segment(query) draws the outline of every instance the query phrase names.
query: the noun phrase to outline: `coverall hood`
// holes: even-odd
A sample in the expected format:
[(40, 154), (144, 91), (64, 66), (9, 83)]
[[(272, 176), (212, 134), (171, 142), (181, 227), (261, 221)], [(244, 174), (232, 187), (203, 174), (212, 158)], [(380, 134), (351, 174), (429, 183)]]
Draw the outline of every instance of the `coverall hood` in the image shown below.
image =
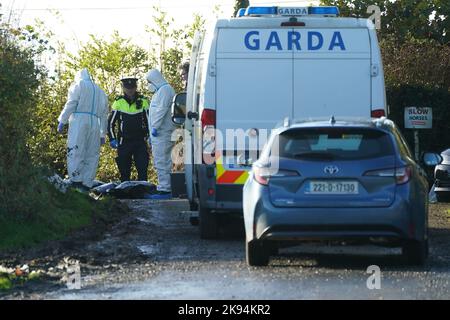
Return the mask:
[(85, 68), (76, 73), (75, 80), (78, 81), (80, 80), (91, 81), (91, 77), (88, 70)]
[(147, 74), (146, 79), (153, 84), (156, 88), (158, 91), (163, 85), (167, 84), (167, 82), (159, 70), (155, 69), (151, 69)]

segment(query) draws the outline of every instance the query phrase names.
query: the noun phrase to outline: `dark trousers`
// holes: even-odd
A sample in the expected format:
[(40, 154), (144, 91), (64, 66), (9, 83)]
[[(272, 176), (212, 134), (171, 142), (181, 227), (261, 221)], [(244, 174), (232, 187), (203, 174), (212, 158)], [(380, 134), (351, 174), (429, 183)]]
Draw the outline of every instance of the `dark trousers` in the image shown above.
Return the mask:
[(149, 161), (149, 155), (147, 149), (147, 145), (145, 141), (137, 140), (132, 140), (130, 141), (124, 141), (118, 148), (118, 156), (116, 160), (121, 177), (121, 181), (129, 181), (131, 176), (131, 168), (133, 159), (138, 173), (138, 181), (147, 181), (147, 173)]

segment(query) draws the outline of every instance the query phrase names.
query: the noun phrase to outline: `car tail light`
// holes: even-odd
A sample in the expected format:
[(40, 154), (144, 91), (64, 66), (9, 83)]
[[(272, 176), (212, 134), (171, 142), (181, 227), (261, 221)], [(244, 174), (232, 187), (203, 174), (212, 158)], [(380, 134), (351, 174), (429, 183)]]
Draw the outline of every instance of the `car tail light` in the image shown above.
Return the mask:
[(364, 174), (366, 176), (390, 177), (391, 177), (395, 178), (396, 182), (398, 185), (406, 183), (409, 181), (412, 172), (410, 166), (405, 166), (407, 167), (394, 168), (377, 170), (369, 171)]
[(263, 185), (268, 185), (270, 178), (284, 177), (293, 176), (299, 176), (298, 172), (289, 170), (277, 170), (273, 168), (269, 167), (262, 167), (254, 166), (253, 168), (253, 172), (254, 178), (257, 182)]
[(214, 164), (215, 160), (215, 134), (216, 118), (216, 114), (215, 110), (209, 109), (204, 109), (201, 115), (202, 136), (203, 163), (208, 164)]
[(411, 167), (407, 166), (405, 167), (398, 168), (397, 167), (395, 177), (396, 175), (396, 183), (398, 184), (402, 184), (407, 183), (410, 179), (412, 172)]
[(372, 110), (371, 113), (371, 117), (374, 118), (380, 118), (384, 116), (386, 116), (384, 109), (375, 109), (377, 110)]

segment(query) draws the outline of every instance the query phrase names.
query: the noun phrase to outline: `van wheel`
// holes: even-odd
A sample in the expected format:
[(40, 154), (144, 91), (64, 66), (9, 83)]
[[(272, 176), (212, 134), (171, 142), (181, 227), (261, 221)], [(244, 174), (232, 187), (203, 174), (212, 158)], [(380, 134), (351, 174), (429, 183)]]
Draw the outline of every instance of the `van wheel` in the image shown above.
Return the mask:
[(422, 265), (426, 262), (428, 255), (429, 251), (429, 247), (428, 240), (419, 241), (415, 240), (411, 240), (413, 241), (408, 241), (403, 245), (402, 250), (402, 254), (408, 263), (415, 265)]
[(269, 262), (269, 252), (268, 252), (266, 247), (263, 242), (256, 240), (249, 241), (251, 242), (246, 241), (246, 261), (249, 266), (267, 266)]
[(445, 194), (446, 193), (436, 192), (436, 198), (437, 202), (446, 202), (450, 200), (450, 196), (449, 196)]
[(197, 202), (193, 201), (189, 201), (190, 209), (190, 211), (198, 211), (198, 206)]
[(199, 216), (200, 222), (199, 220), (200, 238), (203, 239), (216, 239), (218, 235), (218, 223), (216, 214), (212, 213), (210, 209), (204, 208), (200, 205), (199, 208)]

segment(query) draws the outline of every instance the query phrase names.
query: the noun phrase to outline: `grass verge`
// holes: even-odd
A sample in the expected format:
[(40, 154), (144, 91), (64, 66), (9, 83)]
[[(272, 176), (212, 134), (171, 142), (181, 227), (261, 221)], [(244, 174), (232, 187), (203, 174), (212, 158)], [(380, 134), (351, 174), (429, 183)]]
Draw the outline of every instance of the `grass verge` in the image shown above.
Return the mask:
[(35, 212), (26, 219), (21, 216), (16, 216), (9, 214), (0, 215), (0, 253), (29, 248), (45, 241), (62, 239), (74, 231), (83, 227), (91, 225), (97, 221), (103, 221), (107, 220), (108, 214), (114, 208), (114, 200), (107, 198), (97, 201), (87, 195), (70, 189), (65, 195), (55, 190), (49, 198), (48, 202), (40, 206), (36, 207)]

